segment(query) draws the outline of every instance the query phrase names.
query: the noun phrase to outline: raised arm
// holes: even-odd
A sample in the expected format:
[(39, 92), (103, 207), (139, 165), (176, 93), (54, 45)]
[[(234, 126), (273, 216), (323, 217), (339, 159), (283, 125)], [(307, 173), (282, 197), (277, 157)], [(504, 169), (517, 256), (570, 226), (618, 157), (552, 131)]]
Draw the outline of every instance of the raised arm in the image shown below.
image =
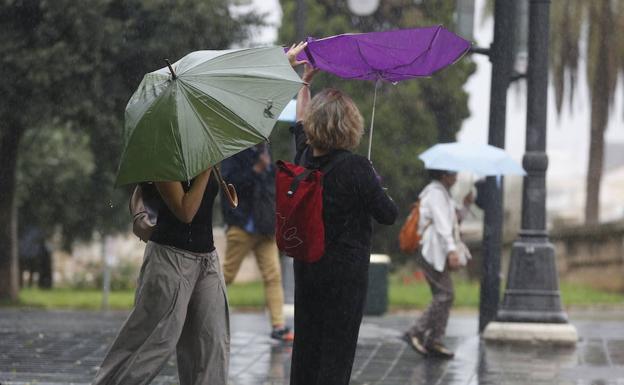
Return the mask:
[(319, 70), (306, 63), (304, 67), (304, 72), (302, 78), (304, 84), (299, 91), (297, 96), (296, 115), (296, 122), (304, 119), (305, 112), (309, 105), (311, 99), (310, 86), (314, 76)]
[(181, 183), (177, 181), (155, 182), (156, 188), (171, 211), (182, 223), (191, 223), (201, 204), (207, 183), (210, 177), (211, 172), (211, 168), (197, 175), (190, 188), (186, 193), (183, 189)]
[(303, 42), (292, 46), (287, 53), (288, 58), (290, 63), (294, 68), (302, 64), (305, 64), (302, 79), (304, 83), (297, 96), (296, 117), (296, 121), (301, 121), (304, 116), (305, 110), (309, 104), (311, 96), (309, 87), (315, 74), (319, 71), (318, 70), (306, 62), (297, 60), (297, 55), (307, 47), (307, 43)]

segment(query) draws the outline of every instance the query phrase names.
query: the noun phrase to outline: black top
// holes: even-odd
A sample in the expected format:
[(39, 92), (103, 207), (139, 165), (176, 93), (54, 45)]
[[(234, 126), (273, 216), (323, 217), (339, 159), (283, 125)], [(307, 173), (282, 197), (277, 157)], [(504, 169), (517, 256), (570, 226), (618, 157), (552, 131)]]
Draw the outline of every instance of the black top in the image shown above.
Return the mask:
[[(325, 231), (325, 257), (369, 257), (371, 245), (372, 225), (371, 217), (381, 224), (390, 225), (394, 223), (398, 214), (397, 207), (389, 196), (385, 193), (369, 160), (362, 156), (351, 153), (336, 164), (327, 175), (323, 176), (323, 216)], [(311, 156), (312, 152), (307, 144), (302, 123), (298, 122), (293, 128), (297, 146), (297, 154), (295, 159), (308, 168), (320, 169), (337, 155), (347, 150), (335, 150), (325, 155), (317, 157)]]
[[(210, 177), (203, 196), (201, 204), (190, 225), (179, 220), (169, 209), (161, 198), (162, 203), (159, 210), (157, 224), (150, 240), (157, 243), (176, 247), (185, 250), (193, 252), (202, 253), (210, 252), (215, 249), (214, 245), (212, 229), (212, 213), (214, 201), (219, 191), (219, 186), (213, 172)], [(181, 182), (185, 192), (189, 190), (190, 184)]]

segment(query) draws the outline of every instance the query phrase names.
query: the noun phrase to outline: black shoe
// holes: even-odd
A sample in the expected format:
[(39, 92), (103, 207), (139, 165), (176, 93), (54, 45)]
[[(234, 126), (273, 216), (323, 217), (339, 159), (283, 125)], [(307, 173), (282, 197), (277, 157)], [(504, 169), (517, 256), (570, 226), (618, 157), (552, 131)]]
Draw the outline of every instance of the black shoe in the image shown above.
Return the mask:
[(450, 359), (454, 357), (454, 353), (446, 347), (441, 343), (434, 343), (429, 346), (427, 346), (427, 350), (431, 356), (448, 359)]
[(423, 355), (427, 355), (429, 353), (423, 342), (422, 337), (421, 337), (417, 335), (412, 335), (408, 332), (407, 332), (403, 335), (402, 339), (416, 351), (421, 354)]
[(278, 340), (282, 342), (289, 342), (287, 343), (293, 342), (294, 338), (294, 333), (290, 331), (291, 330), (287, 327), (284, 327), (280, 328), (274, 328), (271, 333), (270, 337), (274, 339)]

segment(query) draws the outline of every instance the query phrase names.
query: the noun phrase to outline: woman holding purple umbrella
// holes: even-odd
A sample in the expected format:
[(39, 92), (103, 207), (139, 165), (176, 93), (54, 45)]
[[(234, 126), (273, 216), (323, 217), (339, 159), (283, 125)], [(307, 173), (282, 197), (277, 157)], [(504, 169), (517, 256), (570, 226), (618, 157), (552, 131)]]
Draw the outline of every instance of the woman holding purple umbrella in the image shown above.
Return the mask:
[[(297, 99), (297, 123), (294, 128), (297, 147), (296, 161), (307, 168), (320, 169), (332, 162), (332, 169), (323, 176), (323, 219), (325, 231), (325, 253), (318, 262), (310, 263), (294, 260), (295, 284), (295, 336), (292, 359), (290, 385), (345, 385), (349, 383), (366, 296), (373, 219), (380, 223), (390, 225), (397, 219), (397, 209), (394, 203), (386, 194), (372, 165), (366, 158), (351, 152), (359, 144), (363, 131), (363, 119), (357, 107), (347, 95), (336, 89), (325, 89), (311, 99), (309, 84), (317, 71), (306, 63), (303, 78), (306, 84), (299, 92)], [(305, 48), (305, 44), (300, 44), (289, 51), (288, 56), (292, 66), (302, 64), (295, 56)]]

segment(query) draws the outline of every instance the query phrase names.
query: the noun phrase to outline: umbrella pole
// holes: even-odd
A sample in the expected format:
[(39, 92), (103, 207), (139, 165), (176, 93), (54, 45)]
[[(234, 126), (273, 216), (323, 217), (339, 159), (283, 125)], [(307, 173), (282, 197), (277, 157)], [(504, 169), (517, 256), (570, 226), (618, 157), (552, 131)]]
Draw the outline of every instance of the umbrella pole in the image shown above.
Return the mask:
[(374, 122), (375, 112), (376, 101), (377, 91), (380, 79), (378, 78), (375, 83), (374, 96), (372, 112), (370, 128), (369, 133), (369, 141), (368, 154), (368, 158), (369, 162), (371, 160), (372, 138), (374, 126)]
[(164, 59), (169, 69), (173, 79), (175, 80), (177, 77), (177, 76), (174, 71), (171, 64), (170, 63), (168, 59)]

